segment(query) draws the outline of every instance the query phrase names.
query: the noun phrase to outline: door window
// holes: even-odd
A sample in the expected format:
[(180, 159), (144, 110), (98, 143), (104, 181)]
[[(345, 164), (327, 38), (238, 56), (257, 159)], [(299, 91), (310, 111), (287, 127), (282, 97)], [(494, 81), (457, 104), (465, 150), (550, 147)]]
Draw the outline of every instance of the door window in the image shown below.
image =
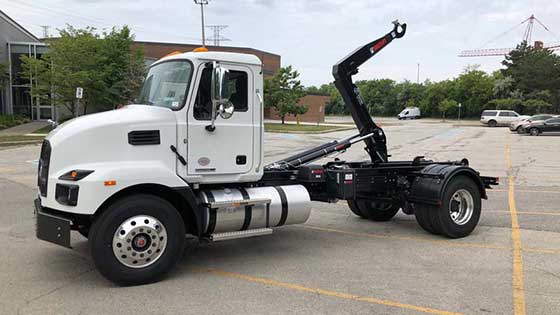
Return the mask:
[[(247, 72), (243, 71), (230, 70), (227, 78), (227, 82), (229, 94), (227, 96), (234, 106), (234, 110), (237, 112), (248, 112), (248, 76)], [(210, 90), (211, 86), (212, 71), (211, 67), (203, 69), (194, 105), (193, 112), (194, 118), (198, 120), (211, 120), (212, 106), (211, 94)]]

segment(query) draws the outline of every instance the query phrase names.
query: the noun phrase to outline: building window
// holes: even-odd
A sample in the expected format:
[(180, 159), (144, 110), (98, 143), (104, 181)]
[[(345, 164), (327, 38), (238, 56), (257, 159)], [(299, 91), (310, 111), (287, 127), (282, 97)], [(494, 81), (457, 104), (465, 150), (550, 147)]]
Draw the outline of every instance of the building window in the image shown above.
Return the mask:
[(12, 99), (13, 111), (14, 115), (18, 115), (25, 116), (31, 118), (31, 98), (29, 94), (29, 87), (12, 87)]

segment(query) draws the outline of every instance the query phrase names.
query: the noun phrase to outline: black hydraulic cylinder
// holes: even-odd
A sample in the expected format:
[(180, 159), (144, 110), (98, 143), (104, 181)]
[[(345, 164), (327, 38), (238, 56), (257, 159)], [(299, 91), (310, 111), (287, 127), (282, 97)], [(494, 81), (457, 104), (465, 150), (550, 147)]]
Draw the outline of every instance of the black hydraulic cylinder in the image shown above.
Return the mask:
[(277, 164), (288, 163), (298, 159), (316, 152), (323, 152), (323, 150), (327, 148), (338, 144), (344, 142), (351, 140), (360, 136), (357, 134), (350, 137), (332, 141), (324, 144), (317, 147), (312, 148), (291, 156), (276, 162)]
[(333, 66), (333, 75), (335, 79), (334, 84), (339, 91), (343, 99), (357, 126), (361, 136), (373, 133), (373, 137), (365, 139), (366, 149), (373, 163), (380, 162), (387, 162), (387, 157), (386, 138), (382, 129), (374, 123), (362, 99), (358, 87), (352, 82), (352, 76), (358, 73), (358, 68), (382, 49), (394, 39), (404, 36), (406, 29), (406, 24), (400, 24), (395, 20), (393, 30), (384, 36), (359, 48)]

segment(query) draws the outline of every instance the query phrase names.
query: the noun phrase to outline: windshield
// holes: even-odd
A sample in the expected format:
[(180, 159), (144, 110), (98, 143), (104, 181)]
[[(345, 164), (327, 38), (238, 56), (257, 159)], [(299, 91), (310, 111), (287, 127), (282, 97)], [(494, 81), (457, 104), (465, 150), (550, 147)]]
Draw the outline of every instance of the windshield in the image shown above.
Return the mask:
[(138, 99), (138, 104), (143, 104), (177, 109), (181, 108), (184, 103), (192, 72), (192, 67), (190, 62), (185, 60), (172, 61), (164, 62), (151, 67), (147, 75)]

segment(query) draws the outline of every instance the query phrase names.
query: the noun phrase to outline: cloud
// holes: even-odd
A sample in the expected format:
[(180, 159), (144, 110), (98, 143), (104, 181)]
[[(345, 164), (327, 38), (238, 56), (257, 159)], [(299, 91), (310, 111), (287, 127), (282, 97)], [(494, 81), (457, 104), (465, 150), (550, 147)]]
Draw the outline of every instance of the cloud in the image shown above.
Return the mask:
[[(421, 79), (441, 80), (457, 75), (467, 64), (482, 64), (482, 69), (489, 71), (500, 67), (500, 58), (457, 58), (459, 50), (476, 48), (525, 19), (533, 13), (555, 33), (560, 35), (560, 1), (531, 0), (474, 0), (468, 1), (434, 0), (419, 1), (341, 0), (210, 0), (210, 4), (205, 7), (206, 23), (230, 25), (222, 35), (233, 40), (227, 45), (246, 46), (281, 54), (284, 65), (291, 64), (300, 71), (302, 80), (306, 85), (332, 82), (331, 66), (355, 48), (384, 34), (391, 29), (391, 21), (397, 18), (409, 25), (407, 36), (393, 43), (361, 69), (358, 79), (389, 77), (396, 80), (416, 80), (417, 63), (421, 63)], [(200, 9), (189, 0), (169, 0), (165, 1), (135, 0), (0, 0), (2, 9), (37, 35), (41, 35), (39, 25), (51, 25), (51, 30), (63, 27), (67, 23), (80, 27), (91, 25), (100, 28), (128, 24), (140, 40), (196, 43), (200, 37)], [(522, 29), (490, 43), (488, 47), (514, 47), (521, 37)], [(560, 40), (535, 26), (535, 38), (549, 42)]]

